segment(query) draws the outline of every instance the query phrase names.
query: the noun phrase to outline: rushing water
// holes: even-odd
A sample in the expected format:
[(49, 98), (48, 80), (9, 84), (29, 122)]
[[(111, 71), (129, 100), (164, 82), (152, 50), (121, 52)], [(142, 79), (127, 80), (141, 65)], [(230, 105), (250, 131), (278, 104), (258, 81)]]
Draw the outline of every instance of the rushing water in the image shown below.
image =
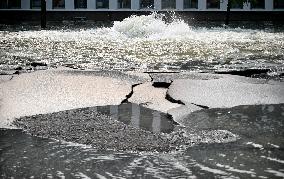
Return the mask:
[(113, 26), (109, 27), (96, 27), (83, 29), (63, 30), (29, 30), (21, 31), (5, 28), (0, 32), (0, 69), (12, 69), (19, 66), (26, 67), (27, 64), (34, 61), (42, 61), (52, 66), (65, 65), (72, 66), (78, 68), (103, 69), (136, 70), (176, 70), (180, 69), (185, 70), (209, 70), (223, 68), (244, 68), (248, 67), (267, 68), (271, 68), (277, 71), (282, 70), (284, 66), (283, 56), (284, 52), (284, 35), (283, 30), (270, 27), (262, 29), (254, 29), (215, 27), (211, 28), (207, 27), (192, 26), (179, 19), (174, 19), (167, 23), (163, 19), (160, 15), (153, 14), (146, 16), (134, 16), (126, 19), (121, 22), (114, 22)]
[[(218, 130), (227, 130), (240, 137), (238, 141), (227, 143), (213, 143), (209, 141), (205, 141), (179, 152), (161, 153), (143, 153), (127, 151), (120, 152), (111, 150), (99, 151), (92, 147), (33, 137), (23, 133), (19, 130), (0, 129), (0, 178), (136, 178), (254, 178), (284, 178), (283, 136), (284, 116), (284, 107), (282, 103), (274, 105), (243, 106), (227, 109), (213, 109), (197, 111), (189, 115), (183, 123), (188, 134), (198, 138), (199, 132)], [(30, 62), (44, 62), (51, 67), (58, 66), (67, 66), (77, 68), (89, 69), (149, 71), (156, 70), (201, 70), (210, 71), (218, 69), (239, 68), (269, 68), (277, 72), (283, 72), (284, 64), (284, 33), (283, 28), (277, 29), (270, 27), (263, 29), (256, 28), (204, 27), (190, 25), (177, 18), (165, 23), (159, 15), (153, 14), (146, 16), (135, 16), (128, 18), (121, 22), (116, 22), (110, 27), (90, 27), (83, 29), (61, 29), (41, 30), (35, 29), (17, 30), (6, 27), (0, 31), (0, 70), (10, 70), (20, 66), (25, 69), (29, 69)], [(97, 111), (108, 115), (131, 125), (156, 132), (170, 132), (175, 129), (172, 121), (168, 121), (166, 115), (130, 104), (116, 106), (96, 107)]]

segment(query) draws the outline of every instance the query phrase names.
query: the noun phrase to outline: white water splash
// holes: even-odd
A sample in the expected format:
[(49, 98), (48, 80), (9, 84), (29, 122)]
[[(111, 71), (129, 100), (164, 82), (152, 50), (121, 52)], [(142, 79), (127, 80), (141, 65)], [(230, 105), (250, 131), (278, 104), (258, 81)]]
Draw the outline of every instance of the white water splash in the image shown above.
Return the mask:
[(259, 67), (270, 65), (283, 68), (284, 40), (284, 33), (280, 32), (235, 28), (209, 28), (193, 27), (179, 19), (174, 19), (168, 23), (163, 20), (163, 17), (156, 14), (151, 15), (133, 16), (127, 18), (120, 22), (114, 22), (114, 26), (107, 28), (98, 28), (82, 30), (52, 30), (30, 31), (18, 31), (12, 32), (4, 31), (0, 31), (0, 69), (5, 69), (20, 66), (24, 66), (31, 61), (42, 61), (56, 66), (70, 64), (79, 68), (104, 69), (123, 69), (150, 70), (154, 68), (163, 70), (169, 68), (180, 69), (182, 65), (188, 62), (196, 62), (198, 65), (189, 65), (184, 69), (199, 68), (211, 68), (210, 64), (217, 68), (227, 65), (231, 67)]
[(170, 23), (165, 23), (167, 22), (163, 21), (163, 16), (154, 13), (150, 15), (134, 16), (132, 16), (123, 20), (122, 22), (114, 22), (114, 24), (112, 28), (111, 29), (130, 38), (147, 38), (152, 39), (167, 38), (171, 38), (171, 37), (175, 38), (191, 32), (191, 29), (184, 21), (177, 19)]

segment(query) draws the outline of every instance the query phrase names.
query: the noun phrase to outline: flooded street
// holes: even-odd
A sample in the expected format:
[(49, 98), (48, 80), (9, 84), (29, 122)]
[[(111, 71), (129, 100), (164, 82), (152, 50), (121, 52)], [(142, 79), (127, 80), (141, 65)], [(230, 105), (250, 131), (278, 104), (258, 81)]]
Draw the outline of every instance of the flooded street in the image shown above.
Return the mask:
[[(19, 130), (1, 130), (0, 140), (1, 162), (1, 176), (5, 178), (13, 176), (17, 178), (25, 177), (44, 178), (134, 178), (209, 178), (215, 177), (220, 178), (282, 178), (284, 173), (283, 134), (283, 116), (284, 106), (283, 105), (270, 105), (244, 106), (220, 110), (203, 110), (192, 113), (188, 116), (191, 120), (186, 120), (184, 124), (189, 135), (196, 139), (197, 144), (180, 151), (173, 151), (168, 153), (164, 153), (115, 151), (111, 150), (101, 151), (86, 145), (62, 142), (34, 137), (23, 133)], [(235, 134), (239, 135), (240, 139), (235, 142), (225, 143), (207, 143), (208, 141), (199, 142), (198, 137), (200, 132), (212, 130), (213, 129), (229, 130)]]
[[(186, 23), (176, 17), (165, 23), (162, 16), (154, 13), (152, 15), (131, 17), (104, 27), (92, 25), (82, 28), (80, 26), (59, 28), (52, 27), (48, 30), (41, 30), (37, 27), (0, 26), (0, 178), (190, 178), (284, 178), (284, 86), (283, 82), (284, 60), (284, 27), (275, 27), (269, 23), (265, 28), (238, 26), (217, 26), (211, 27)], [(243, 73), (246, 68), (249, 75)]]

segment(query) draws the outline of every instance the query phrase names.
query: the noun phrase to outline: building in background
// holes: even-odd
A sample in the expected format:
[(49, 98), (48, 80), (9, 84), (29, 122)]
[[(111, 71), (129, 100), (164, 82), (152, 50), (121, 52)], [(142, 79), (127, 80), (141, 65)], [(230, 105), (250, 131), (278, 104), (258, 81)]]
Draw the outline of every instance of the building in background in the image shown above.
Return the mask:
[[(118, 10), (132, 10), (136, 11), (139, 10), (143, 11), (148, 10), (156, 10), (158, 11), (163, 10), (192, 11), (207, 11), (205, 10), (214, 11), (222, 11), (226, 10), (226, 5), (229, 0), (46, 0), (48, 10), (58, 9), (67, 10), (98, 10), (107, 10), (111, 11)], [(236, 9), (240, 11), (257, 10), (269, 11), (278, 10), (284, 9), (284, 0), (257, 0), (250, 3), (240, 3), (233, 0), (232, 9)], [(24, 9), (22, 10), (36, 9), (40, 8), (41, 0), (0, 0), (0, 9)]]
[[(78, 16), (83, 17), (82, 19), (103, 21), (106, 20), (120, 20), (134, 14), (143, 14), (155, 11), (161, 12), (170, 11), (174, 11), (179, 14), (185, 15), (194, 20), (223, 20), (225, 16), (224, 13), (227, 9), (228, 0), (46, 0), (48, 16), (48, 20), (56, 19), (59, 20), (69, 20)], [(232, 20), (242, 20), (246, 19), (259, 20), (269, 20), (284, 21), (284, 0), (255, 0), (250, 3), (242, 3), (235, 1), (233, 1), (231, 6)], [(41, 4), (41, 0), (0, 0), (0, 23), (4, 21), (9, 23), (9, 20), (18, 20), (20, 21), (29, 19), (34, 20), (38, 20), (37, 12), (40, 11)]]

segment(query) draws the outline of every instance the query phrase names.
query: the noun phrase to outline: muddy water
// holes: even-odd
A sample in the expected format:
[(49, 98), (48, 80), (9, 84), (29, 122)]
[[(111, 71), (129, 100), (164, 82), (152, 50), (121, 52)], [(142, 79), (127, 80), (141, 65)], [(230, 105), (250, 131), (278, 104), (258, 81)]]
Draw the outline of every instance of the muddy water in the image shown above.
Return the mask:
[(62, 142), (34, 137), (23, 133), (19, 130), (0, 130), (0, 165), (1, 177), (5, 178), (10, 177), (21, 178), (25, 177), (44, 178), (131, 178), (188, 178), (192, 177), (203, 178), (251, 178), (255, 177), (260, 178), (283, 178), (284, 174), (284, 160), (283, 149), (284, 145), (283, 124), (284, 108), (283, 104), (273, 105), (242, 106), (226, 109), (213, 109), (197, 111), (188, 116), (188, 122), (183, 122), (186, 127), (187, 134), (193, 137), (198, 137), (199, 133), (218, 129), (221, 130), (228, 130), (239, 136), (238, 141), (227, 143), (208, 143), (204, 141), (185, 150), (167, 153), (135, 152), (119, 151), (121, 152), (111, 150), (99, 151), (88, 146)]

